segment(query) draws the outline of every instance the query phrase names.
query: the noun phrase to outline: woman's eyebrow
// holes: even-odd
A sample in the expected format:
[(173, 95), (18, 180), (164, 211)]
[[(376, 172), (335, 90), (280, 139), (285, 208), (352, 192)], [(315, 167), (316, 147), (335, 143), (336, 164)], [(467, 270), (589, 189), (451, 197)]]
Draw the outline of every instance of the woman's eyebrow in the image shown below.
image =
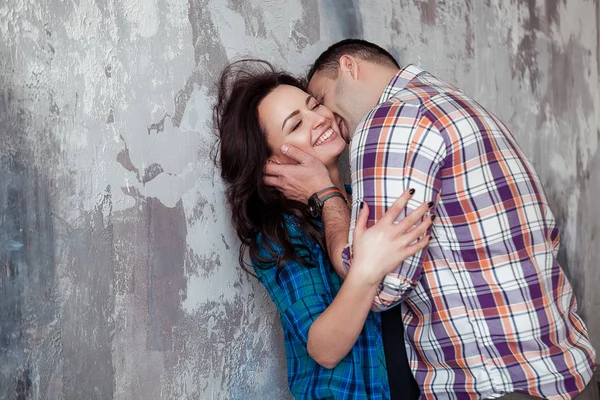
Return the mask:
[(313, 96), (309, 94), (306, 99), (305, 102), (306, 106), (308, 107), (310, 101), (313, 97)]
[(298, 114), (299, 112), (299, 110), (296, 110), (294, 111), (288, 115), (283, 122), (282, 127), (281, 129), (283, 130), (285, 125), (289, 119)]
[[(299, 113), (299, 110), (295, 110), (286, 117), (282, 124), (281, 130), (282, 128), (282, 131), (287, 121), (291, 118)], [(307, 108), (310, 101), (313, 97), (312, 95), (308, 95), (305, 101)]]

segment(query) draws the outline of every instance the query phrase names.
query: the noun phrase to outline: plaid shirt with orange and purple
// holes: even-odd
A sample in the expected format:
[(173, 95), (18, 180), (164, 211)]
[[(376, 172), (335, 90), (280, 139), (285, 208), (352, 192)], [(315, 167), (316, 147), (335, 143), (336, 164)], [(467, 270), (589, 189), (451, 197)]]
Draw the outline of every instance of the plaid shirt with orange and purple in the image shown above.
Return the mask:
[(353, 207), (349, 244), (343, 255), (346, 268), (351, 268), (351, 240), (360, 203), (363, 199), (370, 207), (369, 226), (378, 221), (389, 207), (405, 190), (413, 187), (416, 191), (403, 216), (425, 202), (438, 200), (433, 210), (437, 217), (432, 227), (430, 244), (427, 249), (406, 260), (384, 279), (375, 302), (379, 309), (402, 306), (407, 348), (412, 369), (424, 397), (430, 399), (473, 399), (496, 398), (516, 391), (541, 398), (569, 399), (584, 389), (593, 375), (595, 355), (584, 324), (578, 314), (572, 288), (557, 261), (559, 234), (538, 177), (518, 146), (513, 135), (500, 120), (462, 92), (412, 65), (399, 71), (382, 94), (379, 104), (359, 123), (351, 144), (350, 162), (352, 173)]

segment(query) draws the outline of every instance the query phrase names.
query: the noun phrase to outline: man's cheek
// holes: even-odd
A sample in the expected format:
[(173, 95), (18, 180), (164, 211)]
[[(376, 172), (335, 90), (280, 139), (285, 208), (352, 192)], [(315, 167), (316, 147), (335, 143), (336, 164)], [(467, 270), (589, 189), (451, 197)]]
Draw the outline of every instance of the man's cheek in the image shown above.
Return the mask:
[(351, 142), (350, 141), (349, 132), (346, 125), (343, 120), (342, 120), (339, 125), (340, 126), (340, 130), (343, 140), (347, 143)]

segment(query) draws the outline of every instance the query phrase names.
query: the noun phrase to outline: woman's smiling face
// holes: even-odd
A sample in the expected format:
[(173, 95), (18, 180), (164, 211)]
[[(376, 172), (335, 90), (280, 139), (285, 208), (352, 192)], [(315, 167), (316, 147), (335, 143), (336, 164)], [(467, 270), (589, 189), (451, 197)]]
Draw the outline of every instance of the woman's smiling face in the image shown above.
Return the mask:
[(274, 161), (284, 163), (292, 163), (296, 162), (282, 155), (280, 148), (284, 144), (291, 145), (315, 157), (328, 167), (335, 165), (346, 144), (340, 135), (340, 131), (334, 115), (330, 110), (316, 101), (310, 94), (296, 87), (287, 85), (279, 85), (261, 101), (258, 107), (258, 115), (260, 123), (267, 137), (268, 144), (272, 148)]

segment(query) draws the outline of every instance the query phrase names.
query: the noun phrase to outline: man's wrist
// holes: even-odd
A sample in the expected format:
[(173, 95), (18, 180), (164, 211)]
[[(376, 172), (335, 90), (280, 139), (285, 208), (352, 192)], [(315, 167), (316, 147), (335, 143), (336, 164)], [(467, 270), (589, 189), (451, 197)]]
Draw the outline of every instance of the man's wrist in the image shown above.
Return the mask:
[(311, 192), (307, 194), (307, 199), (309, 198), (316, 193), (325, 189), (326, 188), (334, 186), (334, 185), (330, 179), (329, 181), (325, 181), (321, 182), (317, 185), (316, 185), (311, 188)]
[(324, 201), (323, 209), (327, 208), (334, 207), (337, 209), (342, 204), (348, 208), (348, 210), (350, 209), (347, 201), (345, 197), (341, 196), (336, 196), (331, 198), (325, 202)]
[(304, 204), (308, 204), (308, 199), (316, 193), (328, 187), (333, 186), (333, 184), (330, 179), (329, 181), (323, 181), (316, 185), (310, 186), (307, 185), (307, 190), (308, 191), (303, 194), (305, 196), (304, 200)]
[(346, 203), (346, 199), (341, 191), (335, 186), (330, 186), (317, 192), (311, 196), (308, 200), (308, 210), (311, 215), (315, 218), (320, 218), (324, 205), (326, 201), (335, 197), (339, 197)]

